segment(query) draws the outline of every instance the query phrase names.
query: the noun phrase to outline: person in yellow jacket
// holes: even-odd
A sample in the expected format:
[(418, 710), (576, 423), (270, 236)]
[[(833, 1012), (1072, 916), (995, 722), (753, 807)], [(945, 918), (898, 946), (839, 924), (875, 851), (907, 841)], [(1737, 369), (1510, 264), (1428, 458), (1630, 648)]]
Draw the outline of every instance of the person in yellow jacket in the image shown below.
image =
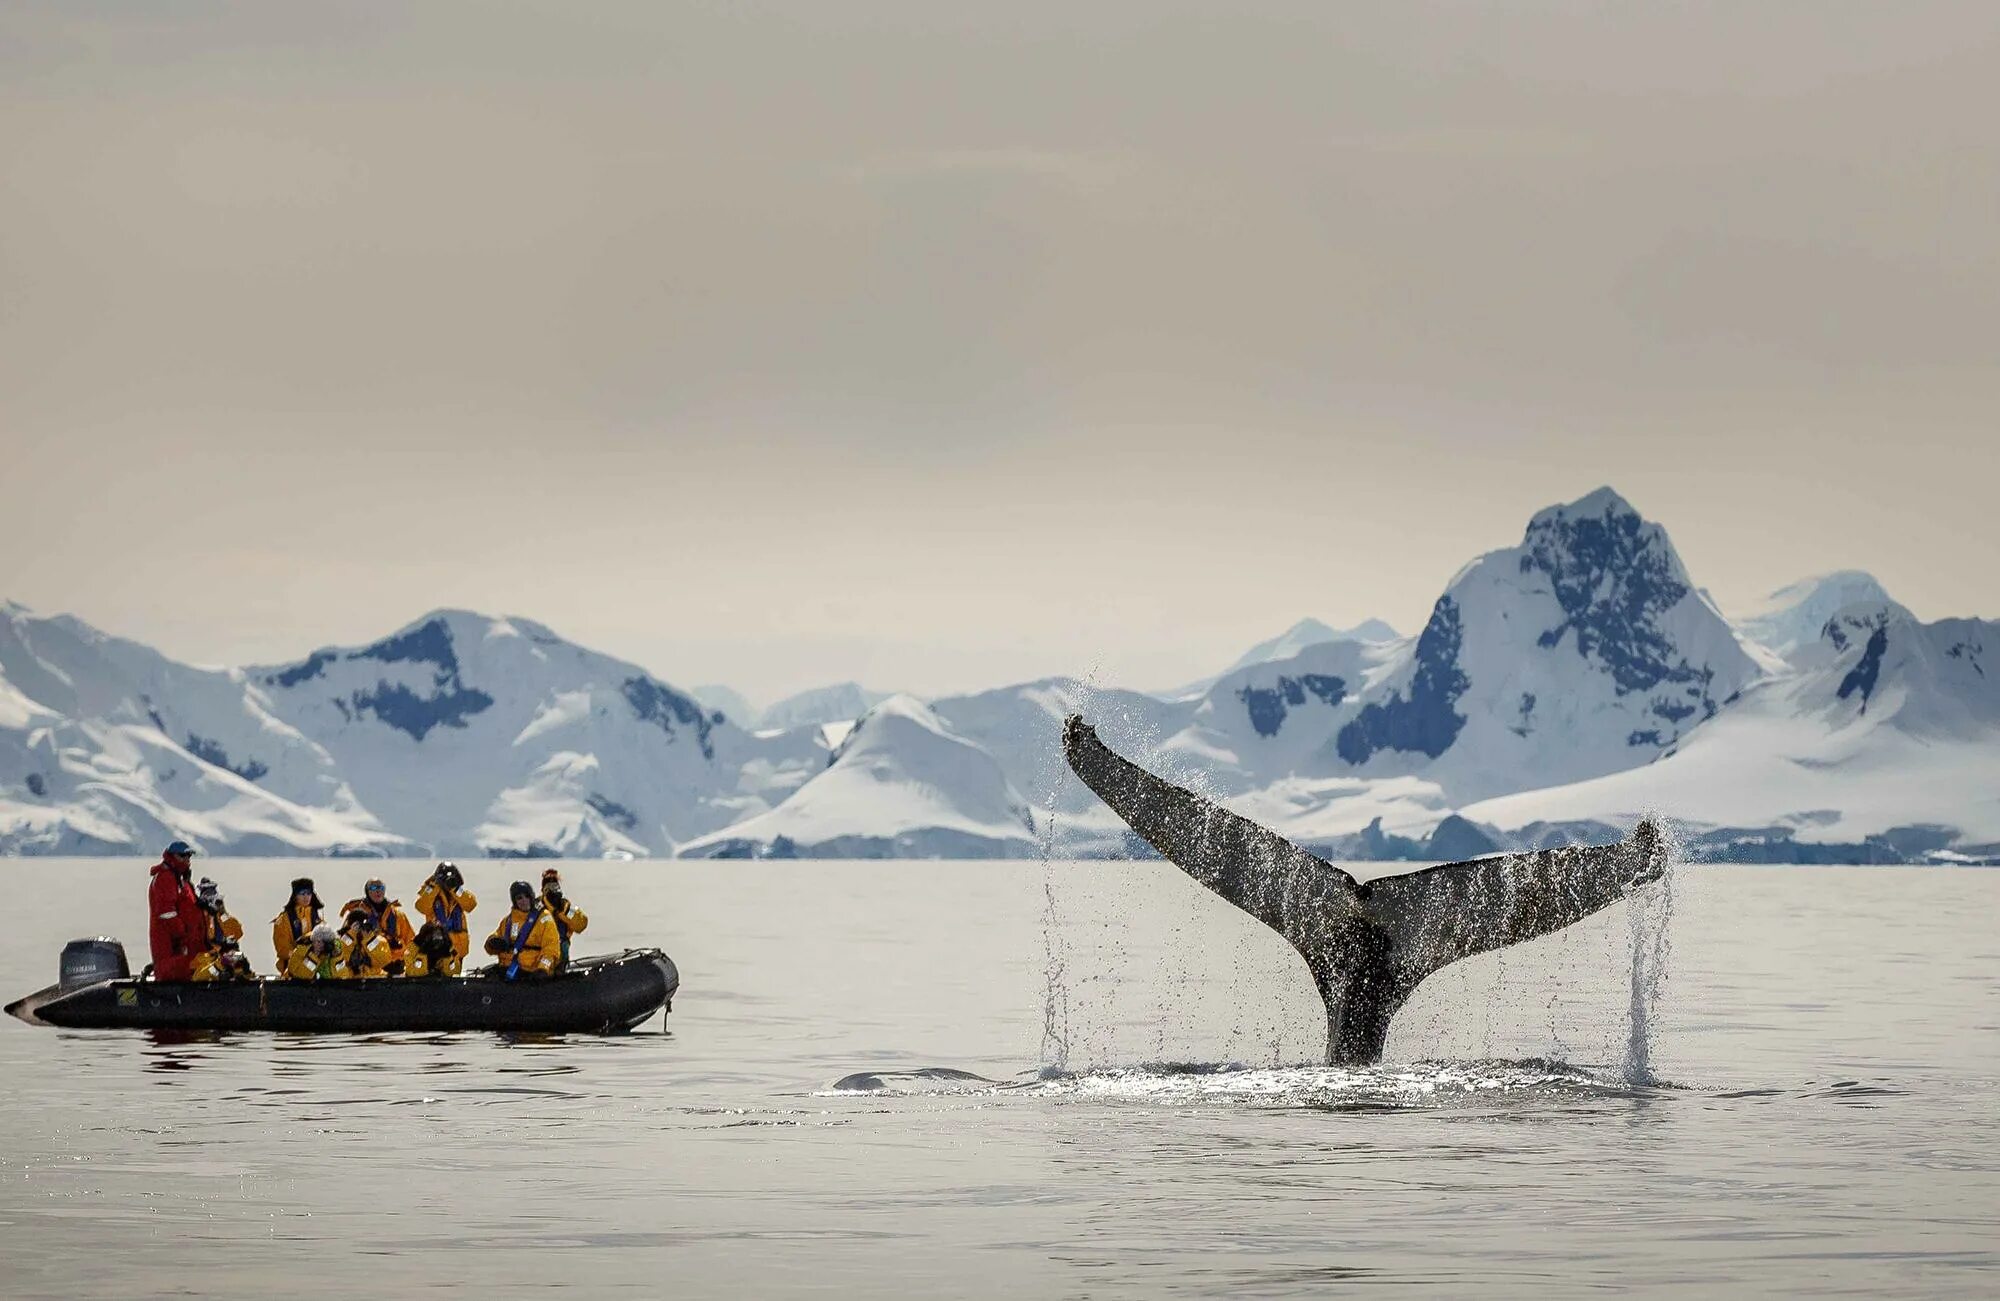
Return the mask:
[(540, 902), (556, 926), (560, 943), (559, 968), (568, 966), (571, 958), (571, 936), (587, 929), (590, 920), (583, 910), (565, 897), (558, 870), (550, 867), (544, 871), (541, 878), (542, 892)]
[(195, 890), (201, 907), (205, 939), (202, 949), (195, 957), (192, 978), (198, 982), (255, 978), (239, 948), (244, 929), (241, 923), (228, 913), (218, 887), (211, 879), (203, 878)]
[(415, 930), (401, 909), (400, 902), (388, 898), (385, 883), (379, 878), (372, 878), (365, 884), (363, 897), (348, 901), (341, 911), (343, 916), (349, 916), (356, 911), (364, 911), (370, 914), (376, 930), (390, 950), (386, 973), (392, 975), (402, 975)]
[(233, 981), (255, 981), (257, 977), (237, 945), (232, 942), (225, 949), (205, 951), (195, 956), (191, 979), (198, 983), (207, 983)]
[(314, 926), (302, 942), (291, 949), (284, 974), (288, 979), (303, 981), (346, 979), (343, 967), (346, 954), (346, 940), (330, 923), (322, 922)]
[(560, 964), (561, 942), (554, 922), (540, 903), (533, 886), (525, 881), (515, 881), (510, 888), (511, 911), (485, 943), (485, 951), (496, 958), (499, 975), (508, 980), (553, 975)]
[(348, 912), (340, 936), (344, 947), (339, 963), (342, 979), (372, 979), (386, 976), (392, 960), (391, 950), (375, 924), (373, 915), (367, 909), (357, 908)]
[(291, 896), (286, 906), (273, 920), (272, 936), (278, 971), (282, 974), (289, 973), (291, 954), (322, 921), (323, 905), (316, 893), (312, 878), (302, 877), (293, 880)]
[(418, 931), (411, 945), (404, 972), (406, 977), (421, 978), (432, 976), (459, 976), (462, 969), (461, 961), (453, 946), (451, 936), (435, 922), (426, 922)]
[(420, 924), (435, 923), (450, 935), (456, 956), (461, 962), (470, 950), (467, 917), (477, 906), (477, 897), (465, 888), (462, 874), (453, 862), (445, 861), (439, 863), (416, 897), (415, 908)]

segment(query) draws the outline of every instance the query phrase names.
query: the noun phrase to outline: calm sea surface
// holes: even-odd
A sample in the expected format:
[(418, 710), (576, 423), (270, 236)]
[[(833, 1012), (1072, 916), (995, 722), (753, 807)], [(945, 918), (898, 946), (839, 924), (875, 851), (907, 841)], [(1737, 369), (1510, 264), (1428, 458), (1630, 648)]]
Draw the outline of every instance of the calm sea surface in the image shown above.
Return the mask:
[[(191, 1042), (0, 1023), (0, 1296), (398, 1296), (468, 1285), (600, 1295), (1276, 1296), (1387, 1285), (1404, 1295), (1567, 1296), (1618, 1290), (1915, 1297), (2000, 1295), (2000, 871), (1886, 868), (1681, 868), (1664, 897), (1614, 908), (1557, 937), (1448, 968), (1398, 1019), (1384, 1067), (1345, 1071), (1314, 1065), (1324, 1030), (1304, 967), (1280, 941), (1162, 864), (565, 864), (570, 892), (593, 916), (585, 951), (658, 944), (677, 959), (684, 981), (673, 1014), (623, 1038), (229, 1036)], [(64, 939), (108, 931), (144, 962), (144, 862), (18, 860), (0, 867), (11, 884), (0, 1001), (51, 983)], [(295, 871), (312, 871), (330, 903), (358, 890), (366, 865), (213, 860), (260, 969), (269, 970), (268, 926)], [(485, 929), (519, 865), (468, 864)], [(392, 890), (408, 902), (427, 864), (391, 864)]]

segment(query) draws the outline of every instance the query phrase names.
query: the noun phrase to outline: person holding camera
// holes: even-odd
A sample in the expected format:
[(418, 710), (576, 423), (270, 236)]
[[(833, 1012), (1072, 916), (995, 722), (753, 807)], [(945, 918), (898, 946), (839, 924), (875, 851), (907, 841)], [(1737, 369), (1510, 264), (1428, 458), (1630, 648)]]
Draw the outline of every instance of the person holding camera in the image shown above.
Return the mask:
[(560, 940), (558, 969), (566, 968), (570, 963), (572, 934), (584, 931), (589, 923), (588, 915), (565, 896), (558, 870), (552, 867), (541, 873), (541, 904), (555, 925)]
[(477, 907), (477, 897), (464, 887), (464, 877), (454, 862), (444, 861), (439, 863), (416, 897), (415, 909), (424, 924), (435, 924), (450, 937), (455, 955), (461, 964), (469, 949), (468, 915)]
[(507, 980), (554, 975), (561, 961), (561, 941), (554, 922), (542, 904), (533, 886), (526, 881), (515, 881), (510, 888), (511, 911), (485, 943), (485, 951), (497, 959), (499, 976)]

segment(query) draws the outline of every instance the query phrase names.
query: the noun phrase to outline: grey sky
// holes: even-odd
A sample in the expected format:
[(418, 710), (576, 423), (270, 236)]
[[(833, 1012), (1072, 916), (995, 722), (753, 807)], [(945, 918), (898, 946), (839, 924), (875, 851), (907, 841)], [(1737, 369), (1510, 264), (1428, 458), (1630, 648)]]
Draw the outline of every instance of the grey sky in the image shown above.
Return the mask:
[(758, 697), (839, 677), (934, 691), (1066, 670), (1154, 686), (1209, 672), (1300, 615), (1418, 625), (1443, 584), (1476, 551), (1513, 543), (1532, 510), (1610, 482), (1671, 530), (1695, 575), (1729, 606), (1818, 569), (1867, 567), (1919, 614), (1998, 613), (1995, 422), (2000, 409), (2000, 6), (1799, 4), (1083, 5), (1079, 4), (5, 5), (0, 19), (0, 460), (10, 484), (0, 594), (84, 617), (199, 662), (275, 659), (371, 636), (442, 603), (525, 614), (683, 683), (723, 679)]

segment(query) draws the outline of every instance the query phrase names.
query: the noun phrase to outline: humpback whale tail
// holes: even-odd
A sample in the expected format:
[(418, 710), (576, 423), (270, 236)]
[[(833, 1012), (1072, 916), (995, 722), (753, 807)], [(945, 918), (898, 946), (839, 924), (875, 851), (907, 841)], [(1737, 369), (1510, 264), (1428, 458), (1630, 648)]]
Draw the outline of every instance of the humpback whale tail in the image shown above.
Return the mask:
[(1136, 765), (1110, 750), (1077, 714), (1065, 720), (1065, 757), (1078, 776), (1146, 841), (1198, 882), (1283, 935), (1304, 958), (1326, 1007), (1329, 1063), (1355, 1064), (1379, 1061), (1391, 1017), (1425, 977), (1458, 959), (1549, 934), (1602, 909), (1666, 870), (1666, 852), (1656, 825), (1644, 820), (1623, 843), (1475, 859), (1363, 883), (1280, 836)]

